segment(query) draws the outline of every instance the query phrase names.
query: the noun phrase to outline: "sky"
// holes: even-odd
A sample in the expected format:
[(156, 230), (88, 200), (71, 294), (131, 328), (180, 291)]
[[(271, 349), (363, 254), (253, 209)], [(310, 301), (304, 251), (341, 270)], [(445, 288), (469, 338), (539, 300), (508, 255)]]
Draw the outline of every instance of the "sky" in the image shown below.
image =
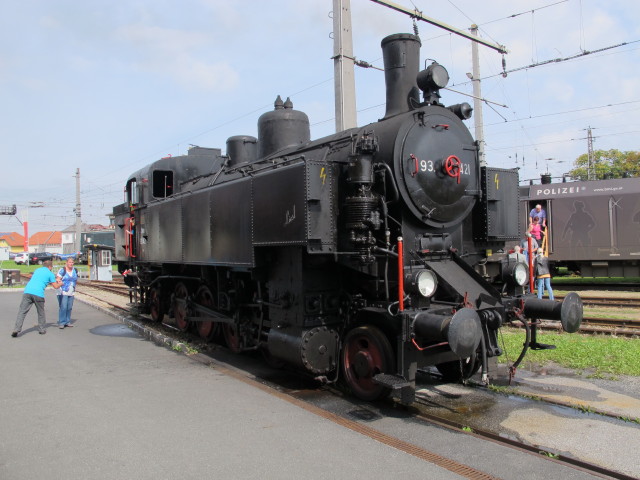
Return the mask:
[[(75, 223), (76, 169), (80, 172), (82, 221), (108, 225), (107, 213), (123, 200), (123, 187), (130, 174), (163, 156), (186, 154), (190, 145), (225, 149), (226, 138), (236, 135), (257, 135), (257, 118), (272, 108), (276, 96), (290, 97), (296, 109), (309, 115), (312, 140), (335, 133), (331, 0), (5, 0), (0, 22), (0, 206), (18, 205), (18, 216), (0, 216), (0, 232), (22, 231), (21, 221), (28, 219), (30, 233), (63, 229)], [(481, 38), (506, 46), (506, 77), (501, 76), (503, 55), (479, 45), (482, 97), (493, 103), (482, 104), (487, 165), (503, 168), (518, 167), (521, 181), (537, 178), (546, 171), (559, 178), (573, 167), (574, 159), (587, 152), (587, 128), (591, 128), (596, 150), (640, 151), (640, 2), (627, 0), (440, 0), (395, 0), (399, 4), (463, 30), (477, 23)], [(350, 0), (354, 56), (382, 69), (381, 39), (390, 34), (414, 32), (410, 17), (368, 0)], [(448, 69), (451, 89), (471, 95), (473, 88), (466, 74), (471, 71), (471, 41), (420, 21), (416, 23), (422, 43), (421, 64), (436, 60)], [(380, 70), (356, 68), (355, 77), (358, 126), (363, 126), (385, 116), (384, 74)], [(442, 91), (442, 101), (447, 105), (474, 100), (453, 91)], [(475, 137), (473, 118), (465, 122)], [(548, 62), (587, 53), (573, 60)]]

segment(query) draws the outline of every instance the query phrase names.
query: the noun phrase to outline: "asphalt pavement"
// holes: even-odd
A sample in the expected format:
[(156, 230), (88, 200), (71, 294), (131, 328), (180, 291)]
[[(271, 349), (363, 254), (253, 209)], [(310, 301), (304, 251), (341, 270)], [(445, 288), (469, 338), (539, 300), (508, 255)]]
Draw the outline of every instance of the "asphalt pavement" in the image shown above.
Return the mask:
[[(25, 329), (17, 339), (10, 336), (21, 294), (1, 294), (0, 299), (4, 335), (0, 336), (1, 383), (0, 398), (0, 476), (3, 480), (66, 479), (149, 479), (358, 478), (366, 479), (390, 477), (399, 473), (406, 478), (461, 478), (452, 473), (339, 426), (192, 360), (187, 357), (149, 342), (109, 316), (79, 302), (74, 305), (72, 317), (75, 327), (61, 330), (54, 326), (57, 310), (56, 297), (48, 290), (45, 304), (49, 327), (46, 335), (39, 335), (35, 327)], [(25, 321), (25, 327), (34, 324), (36, 317), (33, 310)]]
[[(72, 316), (73, 328), (56, 328), (57, 304), (53, 291), (48, 290), (46, 305), (48, 328), (46, 336), (37, 333), (35, 308), (27, 316), (22, 334), (17, 338), (10, 337), (22, 292), (0, 293), (0, 449), (0, 480), (147, 479), (281, 479), (464, 478), (456, 473), (316, 414), (229, 375), (225, 371), (149, 341), (113, 317), (82, 302), (75, 302)], [(437, 447), (440, 453), (499, 478), (594, 478), (585, 473), (459, 433), (412, 423), (405, 418), (386, 417), (369, 425), (423, 448)]]

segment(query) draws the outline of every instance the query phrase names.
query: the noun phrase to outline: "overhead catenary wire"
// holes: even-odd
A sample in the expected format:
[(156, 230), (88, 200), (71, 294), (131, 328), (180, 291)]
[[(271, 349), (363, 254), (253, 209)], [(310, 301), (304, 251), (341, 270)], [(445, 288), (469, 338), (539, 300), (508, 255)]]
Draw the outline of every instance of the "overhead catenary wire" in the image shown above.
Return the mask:
[[(524, 70), (532, 69), (541, 66), (560, 63), (576, 59), (597, 53), (640, 42), (640, 39), (627, 42), (623, 42), (615, 45), (604, 47), (594, 50), (580, 52), (580, 53), (566, 57), (545, 60), (540, 62), (536, 62), (531, 64), (503, 71), (499, 73), (483, 77), (479, 80), (485, 80), (499, 76), (506, 77), (508, 74)], [(465, 81), (458, 84), (458, 85), (462, 85), (470, 83), (469, 81)]]
[[(528, 10), (503, 17), (485, 22), (479, 23), (472, 20), (467, 16), (465, 14), (465, 17), (478, 26), (481, 31), (488, 37), (491, 38), (491, 36), (485, 31), (481, 27), (497, 22), (510, 19), (526, 14), (530, 14), (542, 9), (558, 5), (559, 4), (568, 2), (570, 0), (562, 0), (557, 2)], [(427, 41), (432, 40), (438, 39), (451, 34), (442, 34), (427, 38)], [(454, 7), (456, 6), (452, 4)]]

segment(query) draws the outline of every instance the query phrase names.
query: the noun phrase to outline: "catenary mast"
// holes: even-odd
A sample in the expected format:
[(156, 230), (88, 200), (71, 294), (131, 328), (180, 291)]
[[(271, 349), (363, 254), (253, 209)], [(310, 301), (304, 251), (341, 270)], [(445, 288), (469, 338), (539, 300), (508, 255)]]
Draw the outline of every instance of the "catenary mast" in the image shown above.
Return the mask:
[(351, 20), (350, 0), (333, 0), (333, 11), (334, 65), (335, 111), (337, 132), (357, 126), (355, 91), (354, 66)]

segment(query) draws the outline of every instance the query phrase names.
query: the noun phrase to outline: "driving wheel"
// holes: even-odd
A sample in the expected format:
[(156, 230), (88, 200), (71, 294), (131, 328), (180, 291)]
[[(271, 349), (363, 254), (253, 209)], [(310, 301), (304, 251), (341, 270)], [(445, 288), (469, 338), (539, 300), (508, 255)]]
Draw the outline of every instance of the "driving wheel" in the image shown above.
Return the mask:
[[(203, 285), (196, 291), (196, 302), (204, 307), (213, 308), (214, 304), (213, 295), (208, 287)], [(212, 321), (199, 321), (197, 324), (197, 330), (200, 337), (206, 340), (211, 339), (215, 334), (217, 323)], [(198, 316), (202, 316), (202, 314), (198, 314)]]
[(165, 313), (164, 308), (162, 301), (162, 290), (160, 286), (149, 289), (148, 296), (148, 301), (151, 319), (155, 322), (162, 322)]
[(189, 328), (190, 322), (187, 320), (188, 314), (187, 304), (188, 290), (185, 284), (180, 282), (174, 287), (173, 304), (173, 309), (176, 326), (179, 330), (184, 332)]
[(241, 352), (240, 340), (240, 336), (238, 333), (238, 323), (230, 324), (225, 322), (222, 327), (223, 334), (228, 347), (232, 352), (237, 353)]
[(371, 401), (383, 398), (390, 394), (390, 389), (374, 382), (373, 378), (376, 374), (393, 372), (393, 350), (387, 338), (378, 328), (371, 326), (361, 326), (350, 331), (345, 338), (342, 353), (342, 367), (345, 382), (355, 396), (363, 400)]

